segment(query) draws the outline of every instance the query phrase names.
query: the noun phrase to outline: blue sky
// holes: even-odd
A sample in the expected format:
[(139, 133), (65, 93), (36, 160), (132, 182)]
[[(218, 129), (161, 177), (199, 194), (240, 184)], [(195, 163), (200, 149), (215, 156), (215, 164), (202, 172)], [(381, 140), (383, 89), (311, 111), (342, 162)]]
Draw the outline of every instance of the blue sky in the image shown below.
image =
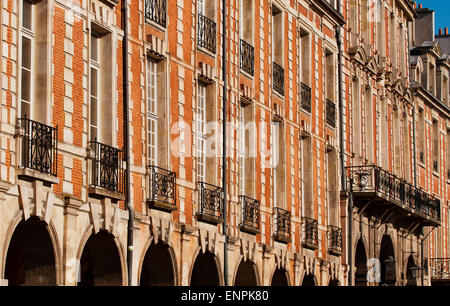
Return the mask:
[(449, 27), (449, 33), (450, 31), (450, 1), (446, 0), (416, 0), (417, 4), (422, 4), (422, 7), (431, 9), (435, 10), (435, 24), (436, 29), (435, 31), (437, 35), (438, 33), (438, 29), (441, 28)]

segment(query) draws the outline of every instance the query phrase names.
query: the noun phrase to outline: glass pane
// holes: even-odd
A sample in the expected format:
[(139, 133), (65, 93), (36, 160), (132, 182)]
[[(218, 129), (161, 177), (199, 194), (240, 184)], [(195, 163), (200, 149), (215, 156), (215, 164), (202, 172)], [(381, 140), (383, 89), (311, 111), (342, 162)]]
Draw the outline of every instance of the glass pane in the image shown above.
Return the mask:
[(91, 35), (91, 60), (92, 60), (96, 62), (98, 61), (98, 39), (95, 35)]
[(98, 73), (96, 69), (91, 69), (91, 95), (97, 97), (98, 97)]
[(27, 101), (27, 102), (31, 102), (31, 76), (30, 71), (23, 69), (22, 68), (21, 83), (21, 99)]
[(96, 127), (92, 127), (91, 125), (90, 131), (91, 139), (93, 140), (97, 140), (97, 129)]
[(98, 122), (98, 112), (97, 99), (95, 98), (91, 98), (91, 110), (90, 115), (91, 125), (97, 126)]
[(30, 104), (24, 101), (22, 101), (21, 106), (21, 118), (29, 118), (31, 117), (30, 108)]
[(33, 23), (32, 16), (32, 5), (31, 3), (27, 1), (23, 1), (23, 6), (22, 25), (23, 27), (31, 31), (32, 29), (32, 21)]
[(31, 68), (31, 41), (29, 38), (22, 36), (22, 67), (26, 68), (30, 70)]

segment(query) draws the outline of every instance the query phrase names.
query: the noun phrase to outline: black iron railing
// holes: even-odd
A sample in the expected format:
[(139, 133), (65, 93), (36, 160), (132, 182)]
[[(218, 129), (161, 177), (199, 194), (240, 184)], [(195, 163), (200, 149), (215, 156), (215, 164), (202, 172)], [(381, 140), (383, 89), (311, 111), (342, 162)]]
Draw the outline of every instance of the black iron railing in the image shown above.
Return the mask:
[(176, 205), (176, 176), (175, 172), (170, 171), (165, 169), (154, 166), (150, 166), (150, 189), (149, 200), (154, 203), (156, 202), (174, 206)]
[(302, 218), (303, 222), (303, 246), (307, 247), (308, 248), (317, 248), (318, 246), (318, 224), (317, 220), (312, 219), (308, 217), (304, 217)]
[(431, 274), (431, 278), (437, 280), (450, 280), (450, 258), (431, 258), (430, 260)]
[(213, 53), (217, 52), (216, 51), (216, 23), (202, 14), (198, 14), (198, 45), (204, 48)]
[(276, 239), (285, 241), (290, 240), (291, 234), (291, 214), (289, 211), (279, 208), (274, 208), (275, 214), (275, 235)]
[(240, 201), (242, 209), (242, 215), (240, 227), (245, 231), (259, 232), (260, 216), (260, 201), (251, 198), (246, 196), (240, 195)]
[(18, 120), (20, 129), (21, 145), (21, 167), (35, 170), (48, 175), (57, 176), (57, 139), (58, 129), (26, 118), (22, 118)]
[(278, 63), (273, 62), (273, 76), (272, 74), (273, 80), (273, 89), (281, 95), (284, 95), (284, 68), (277, 64)]
[(369, 193), (378, 193), (384, 196), (387, 200), (398, 202), (406, 206), (409, 210), (413, 210), (440, 221), (440, 200), (432, 196), (390, 173), (377, 166), (371, 165), (369, 166), (363, 166), (347, 167), (353, 192), (360, 193), (368, 192)]
[(331, 254), (339, 255), (342, 254), (342, 232), (341, 228), (335, 226), (329, 225), (328, 228), (328, 249)]
[(113, 147), (94, 141), (90, 142), (92, 178), (91, 186), (103, 188), (109, 191), (124, 194), (125, 180), (125, 176), (123, 164), (124, 156), (123, 151)]
[(335, 103), (331, 101), (328, 99), (326, 99), (326, 123), (332, 127), (336, 127), (336, 114)]
[(241, 69), (252, 76), (254, 75), (254, 47), (243, 40), (241, 38), (240, 43), (240, 69)]
[(222, 218), (222, 209), (223, 205), (222, 196), (222, 188), (203, 182), (198, 182), (199, 194), (199, 215), (207, 218), (209, 217), (217, 220)]
[(145, 15), (146, 19), (150, 20), (162, 26), (162, 27), (166, 27), (166, 0), (145, 0)]
[(311, 112), (311, 88), (307, 85), (303, 83), (300, 83), (300, 100), (301, 108), (306, 111), (309, 112)]

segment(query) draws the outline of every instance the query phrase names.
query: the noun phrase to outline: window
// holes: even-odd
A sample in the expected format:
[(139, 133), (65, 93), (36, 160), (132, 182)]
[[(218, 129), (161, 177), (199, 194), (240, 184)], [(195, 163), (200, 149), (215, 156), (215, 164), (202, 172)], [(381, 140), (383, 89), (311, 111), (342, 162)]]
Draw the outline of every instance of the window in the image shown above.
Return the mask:
[(303, 212), (303, 216), (308, 217), (313, 217), (313, 205), (312, 188), (313, 184), (312, 169), (313, 165), (312, 164), (312, 156), (311, 137), (306, 137), (302, 139), (301, 143), (302, 161), (301, 159), (302, 171), (302, 193), (303, 204), (302, 208)]
[(426, 133), (425, 124), (425, 113), (424, 109), (419, 109), (418, 123), (418, 127), (419, 145), (419, 162), (423, 164), (425, 163), (425, 137)]
[(380, 132), (380, 151), (379, 151), (381, 155), (380, 157), (382, 168), (386, 169), (385, 170), (389, 169), (389, 141), (388, 137), (389, 129), (389, 125), (388, 108), (385, 100), (384, 99), (380, 99), (380, 103), (381, 113), (380, 121), (379, 123), (381, 131)]
[(93, 23), (91, 24), (90, 47), (90, 67), (89, 110), (89, 129), (91, 141), (96, 141), (109, 146), (113, 145), (113, 92), (112, 65), (112, 48), (111, 33), (105, 29)]
[(205, 153), (206, 137), (206, 86), (199, 84), (197, 89), (198, 91), (197, 99), (196, 120), (197, 144), (196, 143), (197, 151), (197, 156), (196, 154), (197, 162), (197, 179), (201, 182), (205, 182), (206, 176), (206, 171), (205, 167), (206, 159)]
[(389, 30), (390, 32), (390, 41), (389, 45), (390, 49), (390, 55), (392, 67), (392, 71), (395, 77), (397, 74), (397, 64), (398, 66), (397, 59), (397, 54), (396, 41), (397, 43), (396, 36), (396, 28), (395, 15), (391, 14)]
[(245, 108), (241, 107), (239, 113), (239, 168), (240, 166), (239, 177), (240, 181), (239, 182), (239, 194), (241, 195), (245, 195), (245, 175), (246, 173), (245, 168), (246, 146), (245, 131), (244, 127), (245, 123), (244, 113), (244, 109)]
[(365, 101), (365, 127), (366, 151), (366, 158), (370, 164), (374, 162), (374, 154), (373, 145), (374, 139), (373, 130), (374, 132), (373, 117), (375, 113), (373, 106), (372, 95), (370, 88), (366, 90)]
[(406, 113), (405, 113), (403, 117), (402, 132), (403, 130), (402, 141), (403, 146), (404, 166), (404, 175), (405, 179), (409, 181), (411, 178), (411, 173), (410, 168), (411, 170), (410, 149), (410, 143), (411, 143), (409, 127), (409, 122)]
[(147, 113), (148, 153), (148, 157), (149, 165), (158, 165), (158, 145), (157, 147), (158, 139), (158, 116), (157, 93), (157, 63), (151, 60), (147, 60)]
[(334, 56), (332, 52), (326, 49), (325, 54), (325, 65), (326, 71), (325, 78), (326, 94), (326, 98), (333, 102), (335, 101), (335, 73)]
[(283, 26), (282, 21), (283, 23), (282, 15), (283, 17), (282, 11), (276, 6), (272, 5), (272, 55), (273, 61), (282, 67), (283, 65)]
[(240, 10), (239, 28), (240, 32), (240, 38), (250, 44), (252, 44), (253, 38), (253, 22), (254, 18), (253, 13), (253, 0), (239, 0)]
[(433, 135), (432, 136), (432, 151), (433, 161), (432, 168), (433, 166), (433, 171), (438, 172), (439, 170), (439, 143), (439, 124), (437, 119), (433, 119), (432, 128)]
[(401, 172), (401, 161), (400, 154), (401, 156), (400, 145), (400, 137), (401, 133), (400, 126), (399, 109), (395, 109), (393, 112), (393, 132), (392, 130), (394, 149), (394, 165), (393, 163), (394, 170), (394, 174), (400, 177), (401, 177), (402, 173)]
[(329, 219), (329, 225), (338, 226), (339, 222), (339, 203), (337, 193), (338, 189), (337, 182), (337, 154), (335, 150), (332, 149), (327, 151), (327, 189), (328, 197)]
[(274, 203), (274, 207), (286, 209), (285, 196), (285, 149), (284, 128), (282, 122), (272, 122), (271, 128), (272, 132), (272, 140), (273, 144), (272, 146), (273, 150), (272, 155), (274, 163), (273, 166), (274, 174), (273, 181)]
[(360, 96), (360, 92), (359, 81), (355, 78), (352, 83), (352, 106), (353, 110), (352, 114), (353, 118), (353, 152), (356, 158), (361, 162), (361, 153), (362, 155), (361, 148), (361, 119)]
[(450, 180), (450, 129), (447, 129), (446, 143), (447, 151), (446, 153), (447, 157), (446, 163), (447, 167), (447, 171), (446, 176), (447, 174), (447, 179)]
[(370, 31), (371, 27), (369, 19), (369, 0), (361, 0), (361, 34), (362, 38), (364, 41), (364, 45), (366, 53), (368, 53), (370, 49), (371, 44), (370, 37)]
[(383, 1), (381, 0), (376, 0), (378, 1), (377, 6), (377, 14), (378, 19), (377, 26), (378, 46), (378, 50), (380, 51), (380, 55), (383, 57), (387, 56), (386, 55), (385, 44), (386, 42), (385, 37), (385, 33), (384, 10), (385, 12)]
[(300, 59), (301, 63), (301, 80), (304, 84), (309, 86), (310, 84), (310, 61), (311, 63), (310, 56), (310, 37), (309, 33), (301, 29), (300, 32), (300, 41), (301, 53), (300, 51), (301, 57)]

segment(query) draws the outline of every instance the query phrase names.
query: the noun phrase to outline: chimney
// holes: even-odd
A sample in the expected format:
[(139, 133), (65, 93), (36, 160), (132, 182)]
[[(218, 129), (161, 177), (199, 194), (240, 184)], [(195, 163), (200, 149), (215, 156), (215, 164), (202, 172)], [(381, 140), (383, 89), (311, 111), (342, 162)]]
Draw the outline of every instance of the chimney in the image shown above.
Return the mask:
[(442, 28), (439, 28), (439, 36), (442, 36), (443, 33)]
[(419, 9), (422, 9), (422, 4), (419, 4)]
[(446, 27), (445, 30), (445, 35), (448, 35), (448, 27)]
[(413, 3), (413, 8), (416, 9), (417, 7), (417, 3), (415, 0)]

